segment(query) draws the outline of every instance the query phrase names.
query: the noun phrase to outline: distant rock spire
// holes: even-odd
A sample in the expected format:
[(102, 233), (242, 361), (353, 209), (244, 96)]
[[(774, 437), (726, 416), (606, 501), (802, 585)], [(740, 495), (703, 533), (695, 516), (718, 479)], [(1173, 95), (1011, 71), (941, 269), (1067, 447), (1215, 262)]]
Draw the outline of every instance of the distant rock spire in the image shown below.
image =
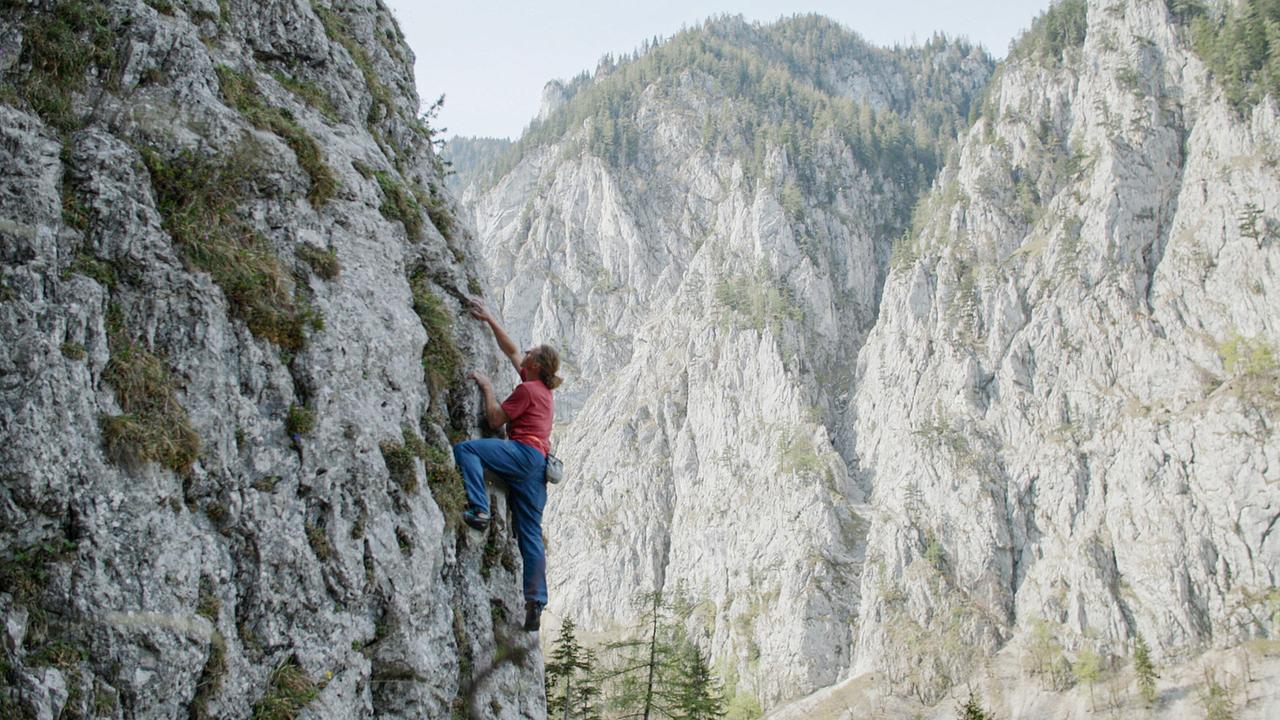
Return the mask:
[(560, 80), (551, 80), (543, 88), (540, 108), (536, 119), (543, 122), (566, 102), (567, 98), (565, 86)]

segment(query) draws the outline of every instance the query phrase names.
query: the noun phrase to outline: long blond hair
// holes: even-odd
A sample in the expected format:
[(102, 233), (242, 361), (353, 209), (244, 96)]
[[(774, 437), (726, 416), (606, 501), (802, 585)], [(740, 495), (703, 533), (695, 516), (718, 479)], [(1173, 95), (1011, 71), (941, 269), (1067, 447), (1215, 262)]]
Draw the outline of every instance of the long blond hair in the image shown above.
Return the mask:
[(563, 380), (556, 374), (560, 368), (560, 361), (557, 351), (549, 345), (544, 344), (537, 347), (537, 361), (540, 369), (539, 378), (548, 388), (553, 390), (562, 384)]

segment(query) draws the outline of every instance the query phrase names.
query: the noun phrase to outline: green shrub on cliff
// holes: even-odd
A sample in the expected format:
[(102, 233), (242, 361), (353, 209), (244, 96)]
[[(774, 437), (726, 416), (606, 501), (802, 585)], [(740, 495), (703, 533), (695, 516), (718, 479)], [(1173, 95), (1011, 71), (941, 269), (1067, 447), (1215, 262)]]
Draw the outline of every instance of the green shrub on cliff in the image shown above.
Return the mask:
[[(72, 94), (84, 90), (90, 68), (97, 68), (109, 87), (118, 83), (110, 71), (117, 64), (116, 34), (112, 26), (112, 14), (106, 3), (64, 0), (53, 4), (47, 11), (29, 12), (21, 34), (22, 46), (18, 56), (16, 76), (12, 85), (6, 82), (5, 94), (12, 91), (31, 106), (47, 123), (63, 131), (76, 130), (82, 123), (82, 119), (76, 116), (72, 104)], [(5, 10), (12, 12), (17, 9), (11, 5)]]
[(200, 440), (189, 420), (185, 409), (176, 398), (177, 382), (164, 362), (127, 334), (119, 310), (113, 307), (108, 316), (109, 344), (111, 355), (102, 377), (114, 390), (117, 402), (123, 412), (119, 415), (101, 415), (99, 422), (107, 455), (117, 463), (126, 464), (156, 462), (177, 472), (186, 472), (195, 460), (200, 450)]
[(300, 165), (311, 179), (311, 187), (306, 197), (317, 207), (322, 206), (332, 198), (337, 188), (337, 181), (332, 171), (324, 161), (318, 144), (313, 137), (302, 128), (288, 110), (268, 105), (256, 83), (250, 75), (238, 72), (224, 65), (219, 65), (216, 69), (223, 98), (255, 126), (272, 132), (284, 140), (293, 151)]
[(293, 297), (294, 282), (265, 238), (237, 216), (236, 210), (258, 168), (240, 151), (216, 160), (186, 150), (169, 159), (149, 150), (142, 155), (150, 172), (163, 225), (181, 251), (188, 267), (208, 272), (227, 297), (231, 314), (245, 322), (252, 333), (292, 352), (303, 347), (306, 326), (316, 324), (317, 314)]
[(1176, 19), (1190, 21), (1195, 50), (1208, 67), (1216, 80), (1223, 86), (1226, 99), (1239, 111), (1248, 110), (1267, 96), (1280, 100), (1280, 0), (1247, 0), (1231, 7), (1223, 15), (1211, 16), (1200, 4), (1183, 2), (1174, 4), (1171, 9)]

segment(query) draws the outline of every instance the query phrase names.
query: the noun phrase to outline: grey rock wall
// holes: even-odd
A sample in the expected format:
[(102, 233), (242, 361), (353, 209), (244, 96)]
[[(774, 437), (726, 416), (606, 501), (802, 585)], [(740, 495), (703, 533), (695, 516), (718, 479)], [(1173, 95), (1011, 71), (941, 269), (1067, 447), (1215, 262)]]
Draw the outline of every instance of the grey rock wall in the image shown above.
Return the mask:
[[(703, 130), (706, 117), (756, 112), (752, 98), (727, 94), (714, 78), (696, 69), (680, 71), (642, 91), (634, 116), (642, 142), (637, 161), (622, 167), (585, 149), (593, 118), (558, 142), (534, 149), (490, 188), (477, 181), (463, 195), (472, 211), (490, 283), (519, 344), (549, 342), (562, 348), (568, 382), (557, 393), (557, 445), (569, 471), (565, 485), (552, 489), (546, 516), (552, 617), (568, 617), (597, 638), (626, 633), (634, 619), (632, 600), (654, 589), (686, 594), (695, 605), (692, 635), (715, 660), (733, 689), (770, 705), (837, 681), (851, 665), (863, 539), (868, 523), (834, 431), (851, 396), (851, 361), (873, 323), (891, 243), (901, 229), (913, 198), (895, 176), (857, 163), (854, 148), (836, 132), (825, 134), (812, 149), (815, 166), (803, 168), (781, 148), (771, 146), (755, 176), (750, 169), (754, 137), (725, 126), (720, 142), (708, 147)], [(867, 52), (866, 66), (833, 58), (830, 85), (871, 84), (909, 108), (911, 74), (881, 51)], [(784, 207), (784, 192), (796, 192), (802, 171), (817, 179), (792, 208)], [(970, 66), (957, 61), (976, 90), (989, 68), (977, 55)], [(729, 21), (732, 32), (754, 38), (754, 30)]]
[[(1114, 668), (1130, 661), (1133, 638), (1142, 633), (1162, 664), (1183, 664), (1276, 633), (1276, 412), (1275, 103), (1267, 100), (1241, 116), (1227, 104), (1164, 2), (1090, 2), (1083, 6), (1081, 44), (1016, 54), (997, 69), (979, 113), (921, 205), (906, 240), (880, 232), (899, 198), (834, 142), (815, 154), (832, 169), (835, 200), (805, 197), (800, 221), (781, 202), (790, 160), (775, 150), (765, 165), (774, 185), (748, 182), (732, 145), (710, 153), (698, 143), (701, 119), (724, 99), (697, 71), (645, 96), (633, 118), (645, 139), (638, 167), (620, 170), (580, 149), (590, 127), (571, 128), (564, 141), (529, 152), (507, 177), (467, 192), (498, 301), (521, 340), (559, 343), (571, 362), (560, 408), (572, 421), (556, 430), (572, 481), (554, 492), (548, 511), (553, 610), (601, 632), (617, 632), (631, 621), (627, 598), (654, 587), (683, 588), (702, 604), (698, 636), (734, 681), (771, 705), (846, 677), (929, 707), (996, 658), (1016, 658), (1006, 678), (1049, 696), (1006, 708), (1017, 717), (1039, 717), (1087, 650)], [(888, 108), (908, 95), (855, 55), (830, 72), (823, 85)], [(758, 291), (760, 314), (734, 314), (729, 287)]]
[[(459, 309), (461, 298), (480, 287), (467, 229), (455, 219), (418, 109), (409, 53), (387, 8), (376, 2), (110, 3), (85, 29), (65, 13), (97, 4), (8, 3), (0, 20), (6, 47), (27, 48), (4, 72), (17, 91), (0, 103), (0, 338), (0, 536), (4, 549), (0, 609), (5, 625), (0, 701), (5, 717), (248, 717), (273, 702), (303, 717), (450, 717), (473, 711), (482, 717), (542, 718), (541, 657), (517, 626), (521, 612), (518, 552), (500, 522), (489, 537), (457, 529), (448, 441), (478, 433), (476, 397), (461, 377), (466, 368), (499, 369), (491, 338)], [(199, 448), (179, 463), (136, 461), (106, 451), (112, 418), (142, 418), (153, 409), (125, 408), (126, 397), (158, 388), (171, 399), (157, 443), (172, 442), (187, 421)], [(161, 168), (212, 165), (244, 170), (224, 215), (201, 216), (180, 243)], [(32, 43), (70, 26), (76, 43), (93, 43), (93, 23), (107, 24), (109, 50), (64, 82), (67, 112), (30, 102), (44, 66), (30, 62)], [(230, 226), (248, 251), (232, 267), (266, 256), (282, 273), (248, 291), (201, 269), (198, 252)], [(276, 339), (253, 321), (291, 304), (311, 310), (300, 340)], [(424, 323), (416, 313), (411, 275), (427, 290), (444, 322)], [(236, 76), (252, 81), (260, 109), (234, 102), (227, 88)], [(459, 353), (446, 371), (424, 372), (423, 348)], [(426, 441), (397, 466), (383, 456), (408, 438)], [(321, 169), (300, 137), (310, 137), (333, 181), (331, 197), (323, 198)], [(340, 265), (336, 275), (305, 259), (307, 249)], [(314, 426), (288, 421), (292, 406), (309, 410)], [(393, 208), (397, 188), (411, 199), (398, 215)], [(120, 368), (152, 368), (140, 381)], [(187, 179), (182, 191), (194, 195), (201, 181)], [(244, 293), (269, 301), (250, 309)]]
[(859, 359), (851, 429), (872, 508), (853, 672), (882, 671), (898, 689), (936, 698), (983, 656), (1002, 647), (1031, 647), (1038, 628), (1054, 637), (1066, 659), (1088, 649), (1123, 664), (1140, 633), (1163, 662), (1185, 661), (1207, 650), (1273, 637), (1280, 548), (1271, 530), (1280, 514), (1275, 436), (1277, 372), (1275, 198), (1280, 197), (1273, 150), (1278, 121), (1273, 100), (1237, 115), (1160, 2), (1090, 3), (1084, 44), (1055, 62), (1023, 57), (1004, 64), (983, 117), (965, 136), (959, 160), (944, 171), (929, 202), (928, 226), (901, 253), (885, 287), (878, 323)]

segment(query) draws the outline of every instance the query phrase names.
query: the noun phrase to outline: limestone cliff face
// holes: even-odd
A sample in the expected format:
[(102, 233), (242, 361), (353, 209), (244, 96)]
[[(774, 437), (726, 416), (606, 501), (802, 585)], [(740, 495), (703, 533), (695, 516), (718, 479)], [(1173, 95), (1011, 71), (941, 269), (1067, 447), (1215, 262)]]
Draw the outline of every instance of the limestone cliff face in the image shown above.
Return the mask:
[[(810, 18), (766, 28), (730, 21), (710, 24), (597, 76), (559, 111), (573, 118), (564, 136), (538, 146), (525, 141), (522, 159), (490, 188), (474, 183), (467, 194), (501, 314), (523, 343), (548, 341), (562, 348), (569, 380), (557, 396), (559, 449), (569, 469), (569, 481), (552, 492), (546, 516), (553, 615), (571, 616), (588, 631), (617, 632), (631, 624), (633, 598), (654, 588), (686, 593), (697, 606), (696, 635), (741, 689), (772, 703), (835, 681), (850, 665), (865, 521), (855, 506), (861, 496), (830, 433), (851, 395), (851, 361), (873, 323), (890, 244), (907, 222), (918, 165), (877, 157), (856, 129), (861, 111), (866, 134), (900, 132), (902, 156), (922, 159), (928, 148), (911, 144), (913, 113), (932, 101), (958, 115), (986, 78), (991, 62), (966, 48), (940, 43), (917, 57), (872, 50), (834, 26)], [(744, 87), (698, 61), (648, 82), (646, 71), (708, 49), (762, 64), (778, 75)], [(822, 56), (810, 74), (781, 70), (803, 53), (787, 39), (811, 31), (840, 44), (841, 54)], [(950, 68), (953, 84), (929, 88), (914, 85), (916, 62)], [(853, 86), (877, 88), (875, 99), (849, 97)], [(627, 106), (625, 113), (591, 112), (612, 102)]]
[[(655, 587), (686, 591), (698, 605), (697, 635), (737, 683), (769, 705), (852, 675), (922, 707), (936, 703), (992, 656), (1020, 658), (1005, 686), (1053, 687), (1086, 650), (1121, 665), (1140, 633), (1167, 664), (1274, 633), (1278, 552), (1276, 316), (1276, 109), (1272, 99), (1238, 112), (1192, 49), (1188, 29), (1162, 2), (1065, 2), (1040, 22), (996, 72), (954, 151), (926, 194), (839, 131), (819, 136), (761, 131), (786, 111), (693, 65), (665, 64), (622, 114), (590, 110), (615, 106), (619, 78), (644, 77), (645, 59), (604, 68), (572, 101), (531, 128), (497, 181), (472, 183), (466, 194), (501, 310), (523, 342), (549, 341), (565, 348), (570, 379), (557, 401), (566, 423), (556, 431), (570, 474), (547, 508), (553, 610), (601, 632), (628, 624), (630, 596)], [(707, 32), (765, 63), (781, 58), (816, 91), (918, 122), (920, 107), (955, 106), (987, 76), (978, 57), (921, 51), (916, 79), (940, 73), (956, 79), (953, 92), (921, 93), (881, 55), (850, 45), (809, 73), (784, 46), (714, 24)], [(1035, 690), (1026, 702), (1002, 706), (1015, 717), (1074, 716)], [(909, 224), (904, 211), (923, 199)]]
[(473, 706), (486, 717), (542, 717), (541, 662), (536, 649), (487, 672), (503, 645), (517, 647), (518, 554), (500, 527), (488, 538), (460, 534), (447, 439), (474, 433), (475, 399), (462, 382), (463, 363), (497, 370), (491, 339), (459, 313), (459, 297), (479, 288), (468, 235), (453, 213), (412, 86), (411, 57), (388, 10), (378, 2), (7, 3), (0, 18), (6, 93), (0, 106), (0, 338), (0, 522), (4, 671), (0, 679), (0, 713), (7, 717), (247, 717), (261, 709), (320, 717), (445, 717)]
[(1274, 199), (1280, 196), (1274, 149), (1279, 128), (1273, 100), (1236, 113), (1163, 3), (1077, 3), (1081, 44), (1062, 48), (1030, 45), (1001, 66), (980, 119), (965, 135), (958, 160), (943, 172), (910, 241), (899, 248), (882, 297), (878, 322), (859, 358), (849, 431), (871, 507), (854, 671), (883, 670), (896, 682), (935, 697), (979, 656), (1048, 628), (1071, 653), (1086, 648), (1122, 658), (1139, 632), (1167, 661), (1194, 656), (1206, 648), (1274, 636), (1276, 575), (1280, 570), (1277, 413), (1277, 256)]

